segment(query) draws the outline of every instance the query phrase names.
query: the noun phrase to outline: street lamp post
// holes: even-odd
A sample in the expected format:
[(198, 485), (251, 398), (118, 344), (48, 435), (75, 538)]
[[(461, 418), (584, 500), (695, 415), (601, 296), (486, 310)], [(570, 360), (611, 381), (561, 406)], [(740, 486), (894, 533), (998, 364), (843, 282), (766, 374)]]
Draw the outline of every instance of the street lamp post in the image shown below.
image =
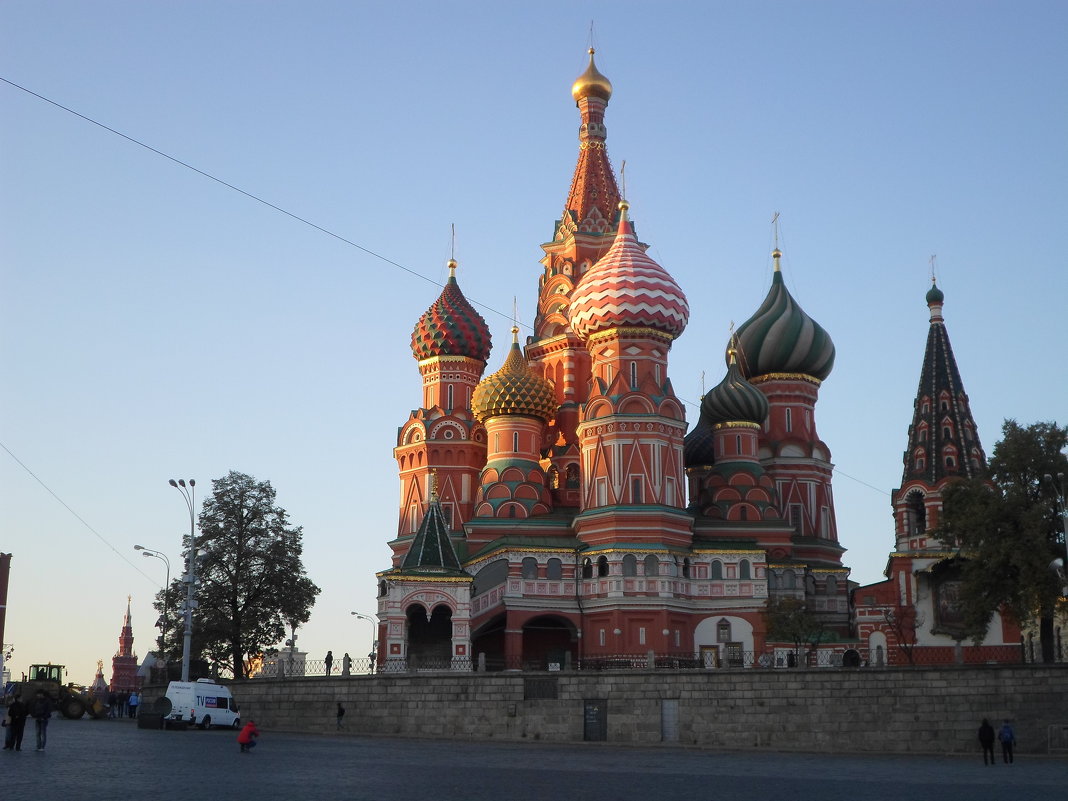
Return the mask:
[(162, 617), (161, 634), (162, 645), (161, 649), (164, 661), (166, 663), (166, 637), (168, 626), (168, 599), (170, 583), (170, 568), (169, 558), (163, 553), (146, 548), (140, 545), (135, 545), (134, 549), (142, 552), (144, 556), (157, 558), (163, 561), (166, 567), (166, 582), (164, 586), (163, 613)]
[(371, 652), (369, 653), (370, 667), (370, 672), (374, 672), (377, 653), (378, 642), (377, 637), (378, 625), (378, 621), (369, 615), (353, 611), (350, 614), (360, 619), (366, 620), (372, 624), (372, 641)]
[(1053, 488), (1055, 509), (1062, 521), (1063, 539), (1066, 560), (1062, 566), (1063, 575), (1068, 576), (1068, 506), (1066, 506), (1066, 480), (1064, 472), (1059, 472), (1055, 477), (1048, 473), (1043, 476), (1044, 480)]
[(197, 553), (195, 533), (195, 480), (191, 479), (187, 482), (183, 479), (176, 480), (170, 479), (169, 484), (180, 491), (186, 504), (190, 522), (190, 532), (187, 542), (185, 572), (182, 580), (186, 585), (186, 599), (183, 607), (185, 623), (183, 642), (182, 671), (181, 679), (184, 683), (189, 681), (192, 628), (192, 614), (197, 605), (195, 598), (195, 585), (196, 557)]

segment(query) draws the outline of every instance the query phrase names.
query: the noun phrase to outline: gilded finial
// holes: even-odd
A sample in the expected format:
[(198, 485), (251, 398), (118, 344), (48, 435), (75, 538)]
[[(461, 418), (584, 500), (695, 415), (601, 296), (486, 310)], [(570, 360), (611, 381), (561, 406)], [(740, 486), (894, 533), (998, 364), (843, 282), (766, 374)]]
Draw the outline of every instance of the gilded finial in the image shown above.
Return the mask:
[(630, 207), (628, 202), (625, 200), (621, 200), (618, 206), (620, 213), (620, 217), (621, 221), (626, 221), (629, 219), (628, 212)]
[(581, 98), (589, 96), (596, 96), (607, 102), (610, 98), (612, 93), (612, 85), (608, 78), (597, 70), (594, 60), (595, 49), (591, 46), (588, 51), (590, 59), (589, 65), (585, 71), (574, 83), (572, 87), (572, 96), (577, 103)]
[(772, 222), (774, 237), (774, 248), (772, 254), (774, 265), (774, 272), (780, 272), (780, 261), (782, 253), (779, 247), (779, 221), (780, 213), (776, 211), (773, 215)]
[(455, 278), (457, 266), (457, 262), (454, 258), (450, 258), (447, 263), (447, 267), (449, 271), (449, 279)]

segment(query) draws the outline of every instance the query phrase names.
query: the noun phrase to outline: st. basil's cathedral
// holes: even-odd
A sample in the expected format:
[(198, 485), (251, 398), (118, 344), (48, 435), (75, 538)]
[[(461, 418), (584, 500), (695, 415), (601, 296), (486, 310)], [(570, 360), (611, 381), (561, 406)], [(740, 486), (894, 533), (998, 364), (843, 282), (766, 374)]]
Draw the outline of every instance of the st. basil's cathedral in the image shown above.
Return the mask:
[[(656, 665), (715, 667), (784, 666), (795, 663), (796, 644), (770, 639), (765, 609), (777, 600), (793, 600), (818, 619), (820, 635), (804, 656), (814, 665), (895, 659), (894, 609), (919, 603), (920, 575), (947, 560), (944, 546), (923, 536), (936, 525), (944, 480), (972, 474), (985, 462), (948, 341), (929, 340), (902, 488), (894, 496), (899, 530), (887, 582), (853, 590), (835, 522), (830, 449), (817, 434), (816, 409), (821, 384), (832, 374), (835, 351), (830, 335), (799, 306), (785, 286), (777, 247), (771, 289), (754, 314), (726, 341), (723, 380), (702, 397), (698, 420), (691, 426), (669, 378), (671, 344), (686, 330), (690, 310), (686, 295), (670, 274), (647, 254), (607, 156), (605, 114), (613, 86), (596, 68), (592, 48), (588, 67), (571, 88), (581, 117), (578, 160), (561, 217), (543, 251), (533, 334), (520, 343), (518, 325), (501, 368), (485, 376), (491, 349), (491, 330), (460, 289), (454, 260), (443, 292), (416, 323), (410, 345), (423, 381), (421, 403), (400, 427), (395, 450), (402, 492), (391, 568), (378, 572), (379, 668), (562, 669), (579, 662), (611, 666), (615, 660), (655, 660)], [(991, 647), (1019, 641), (1019, 633), (1004, 625), (988, 638)], [(954, 582), (951, 565), (940, 583), (947, 598)]]

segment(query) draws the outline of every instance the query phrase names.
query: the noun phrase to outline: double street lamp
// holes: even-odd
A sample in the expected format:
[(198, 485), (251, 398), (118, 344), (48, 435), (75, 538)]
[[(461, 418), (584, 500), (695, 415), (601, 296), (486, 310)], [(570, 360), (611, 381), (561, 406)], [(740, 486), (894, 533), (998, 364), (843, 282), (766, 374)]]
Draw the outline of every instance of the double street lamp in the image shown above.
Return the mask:
[(377, 636), (378, 628), (378, 621), (369, 615), (353, 611), (350, 614), (360, 619), (366, 620), (372, 624), (372, 641), (371, 652), (369, 653), (370, 667), (370, 671), (374, 673), (378, 644)]
[(163, 609), (161, 620), (161, 650), (164, 661), (166, 662), (166, 650), (167, 648), (166, 637), (168, 625), (168, 600), (170, 584), (170, 565), (168, 557), (164, 554), (160, 552), (146, 548), (141, 545), (135, 545), (134, 549), (142, 552), (144, 556), (157, 558), (163, 561), (166, 567), (166, 582), (164, 586)]
[(180, 491), (186, 504), (189, 516), (190, 526), (185, 559), (185, 573), (182, 580), (186, 585), (186, 599), (183, 606), (185, 625), (183, 641), (182, 672), (181, 679), (184, 683), (189, 681), (192, 628), (192, 614), (197, 605), (194, 595), (196, 578), (195, 576), (197, 551), (195, 533), (195, 480), (170, 479), (169, 484)]

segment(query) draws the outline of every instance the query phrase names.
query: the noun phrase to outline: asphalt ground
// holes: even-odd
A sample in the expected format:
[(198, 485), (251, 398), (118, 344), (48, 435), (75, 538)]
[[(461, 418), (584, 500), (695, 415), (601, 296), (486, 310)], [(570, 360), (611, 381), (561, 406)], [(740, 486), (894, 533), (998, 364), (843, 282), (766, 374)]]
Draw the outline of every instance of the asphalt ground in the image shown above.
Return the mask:
[(983, 766), (979, 751), (970, 756), (839, 755), (740, 751), (712, 751), (675, 747), (637, 747), (598, 743), (554, 744), (395, 739), (349, 732), (316, 735), (264, 732), (252, 754), (240, 754), (233, 730), (169, 731), (138, 729), (133, 721), (59, 720), (50, 722), (47, 750), (35, 752), (32, 720), (28, 724), (22, 752), (0, 751), (0, 801), (28, 799), (67, 801), (265, 799), (384, 801), (600, 801), (682, 799), (689, 801), (810, 801), (924, 801), (959, 801), (1063, 799), (1068, 795), (1068, 758), (1024, 756), (1011, 765)]

